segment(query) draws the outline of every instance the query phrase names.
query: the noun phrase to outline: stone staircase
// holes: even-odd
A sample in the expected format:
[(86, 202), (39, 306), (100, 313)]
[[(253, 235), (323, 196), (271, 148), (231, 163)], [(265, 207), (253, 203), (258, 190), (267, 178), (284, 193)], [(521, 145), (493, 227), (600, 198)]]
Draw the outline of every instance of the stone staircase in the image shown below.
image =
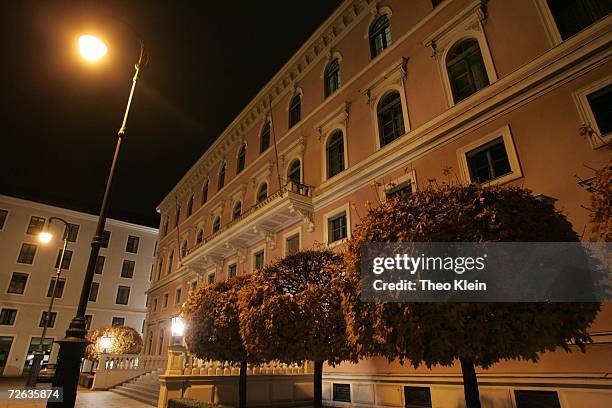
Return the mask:
[(120, 385), (114, 387), (109, 390), (110, 391), (127, 397), (153, 406), (157, 406), (159, 397), (160, 387), (158, 376), (159, 374), (163, 373), (164, 369), (157, 369), (135, 378)]

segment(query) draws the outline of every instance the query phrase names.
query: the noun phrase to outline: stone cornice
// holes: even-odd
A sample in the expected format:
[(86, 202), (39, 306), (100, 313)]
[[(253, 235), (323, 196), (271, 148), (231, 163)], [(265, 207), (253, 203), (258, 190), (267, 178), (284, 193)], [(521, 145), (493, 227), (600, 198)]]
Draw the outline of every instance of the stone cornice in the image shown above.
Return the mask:
[(295, 89), (295, 83), (314, 67), (353, 26), (363, 18), (369, 15), (371, 9), (376, 6), (379, 0), (345, 0), (334, 12), (315, 32), (282, 68), (251, 101), (221, 134), (168, 194), (157, 207), (158, 212), (165, 212), (172, 203), (173, 197), (181, 196), (192, 189), (211, 169), (219, 160), (223, 159), (233, 145), (243, 140), (245, 134), (254, 124), (259, 123), (269, 108), (270, 103), (274, 104), (290, 90)]

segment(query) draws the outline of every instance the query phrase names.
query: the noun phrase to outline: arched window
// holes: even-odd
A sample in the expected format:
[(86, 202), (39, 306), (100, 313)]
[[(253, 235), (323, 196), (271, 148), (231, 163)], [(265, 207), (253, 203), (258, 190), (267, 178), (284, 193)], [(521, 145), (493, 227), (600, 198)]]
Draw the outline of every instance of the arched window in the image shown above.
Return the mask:
[(175, 218), (175, 222), (174, 227), (177, 227), (179, 225), (180, 219), (180, 206), (176, 208)]
[(168, 232), (169, 224), (168, 226), (169, 222), (168, 218), (166, 215), (163, 225), (163, 236), (166, 236)]
[(214, 218), (212, 229), (213, 234), (214, 233), (219, 231), (220, 230), (221, 222), (219, 215)]
[(288, 181), (291, 181), (295, 183), (301, 183), (301, 163), (299, 159), (294, 159), (291, 163), (288, 168), (287, 177)]
[(192, 194), (189, 199), (187, 206), (187, 217), (191, 216), (193, 211), (193, 204), (194, 198), (193, 194)]
[(220, 169), (218, 177), (218, 190), (220, 190), (224, 187), (225, 181), (226, 167), (226, 163), (223, 163)]
[(181, 257), (185, 257), (187, 254), (187, 241), (185, 240), (182, 245), (181, 248)]
[(257, 203), (259, 203), (263, 201), (267, 198), (268, 192), (268, 184), (264, 182), (264, 183), (261, 184), (257, 192), (257, 195), (256, 199)]
[(339, 173), (344, 170), (344, 147), (343, 134), (341, 130), (337, 130), (330, 136), (328, 140), (326, 149), (327, 165), (327, 178), (331, 178)]
[(174, 251), (171, 251), (169, 257), (168, 256), (167, 272), (168, 274), (171, 273), (173, 267), (174, 259)]
[(325, 97), (327, 97), (336, 91), (340, 86), (340, 66), (337, 58), (330, 62), (328, 66), (325, 71), (324, 78), (325, 93)]
[(245, 166), (246, 154), (246, 146), (247, 145), (243, 144), (240, 149), (237, 159), (237, 174), (244, 170)]
[(269, 148), (270, 144), (271, 129), (270, 122), (268, 121), (262, 130), (260, 137), (260, 153), (262, 153)]
[(232, 212), (232, 220), (234, 220), (238, 218), (241, 214), (242, 208), (242, 203), (241, 201), (237, 201), (234, 206)]
[(454, 45), (450, 50), (446, 58), (446, 64), (454, 101), (457, 103), (473, 94), (479, 90), (489, 85), (489, 81), (485, 66), (477, 39), (470, 38), (462, 41)]
[(293, 127), (296, 124), (301, 120), (301, 94), (296, 94), (291, 101), (289, 108), (289, 128)]
[(379, 130), (380, 144), (381, 147), (386, 145), (401, 136), (405, 133), (403, 114), (400, 94), (395, 90), (382, 98), (378, 105), (377, 112)]
[(392, 43), (391, 31), (389, 21), (387, 15), (383, 15), (375, 20), (370, 29), (369, 33), (371, 56), (373, 58), (380, 54), (385, 49)]
[(210, 180), (206, 180), (204, 184), (202, 189), (201, 204), (202, 205), (207, 202), (208, 197), (209, 181)]
[(203, 242), (203, 235), (204, 233), (202, 229), (200, 229), (197, 234), (196, 239), (196, 243), (199, 244)]

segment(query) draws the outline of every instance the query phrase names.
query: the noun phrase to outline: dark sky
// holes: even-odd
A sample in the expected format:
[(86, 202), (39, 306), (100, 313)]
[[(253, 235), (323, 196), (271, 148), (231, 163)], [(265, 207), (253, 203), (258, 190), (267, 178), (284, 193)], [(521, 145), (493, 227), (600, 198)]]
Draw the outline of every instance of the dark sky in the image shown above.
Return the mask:
[[(0, 6), (0, 29), (2, 36), (0, 67), (2, 76), (0, 120), (0, 193), (97, 214), (113, 152), (116, 133), (121, 120), (139, 46), (129, 31), (105, 16), (115, 16), (127, 21), (145, 38), (150, 55), (150, 64), (142, 73), (128, 123), (126, 139), (116, 175), (110, 217), (153, 226), (159, 225), (155, 207), (230, 122), (339, 4), (341, 0), (275, 1), (142, 1), (128, 0), (106, 1), (21, 1), (3, 1)], [(104, 37), (110, 51), (102, 63), (86, 63), (78, 57), (76, 40), (83, 31), (93, 32)]]

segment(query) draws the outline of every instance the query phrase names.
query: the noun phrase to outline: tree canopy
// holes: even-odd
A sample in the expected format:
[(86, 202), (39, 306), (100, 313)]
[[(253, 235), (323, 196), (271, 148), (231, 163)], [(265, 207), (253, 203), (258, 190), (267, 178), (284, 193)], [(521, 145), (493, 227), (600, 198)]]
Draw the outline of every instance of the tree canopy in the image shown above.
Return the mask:
[(108, 354), (138, 354), (142, 351), (143, 342), (140, 333), (132, 327), (122, 326), (117, 327), (107, 327), (91, 330), (87, 335), (87, 340), (91, 342), (86, 349), (86, 358), (93, 361), (99, 359), (99, 355), (103, 351), (101, 345), (102, 337), (112, 337), (111, 345), (106, 350)]

